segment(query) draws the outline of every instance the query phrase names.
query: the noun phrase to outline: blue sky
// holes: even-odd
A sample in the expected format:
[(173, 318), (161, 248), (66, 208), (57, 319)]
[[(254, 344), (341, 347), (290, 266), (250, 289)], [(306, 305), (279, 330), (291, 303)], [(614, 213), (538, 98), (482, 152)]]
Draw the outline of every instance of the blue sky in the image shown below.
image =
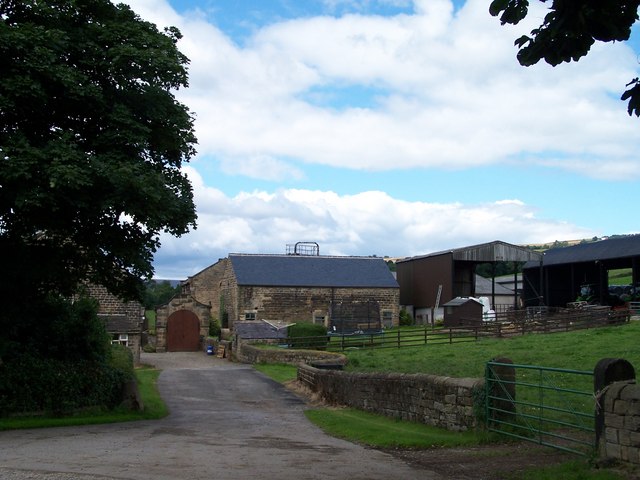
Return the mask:
[(543, 63), (526, 69), (517, 63), (514, 39), (534, 28), (544, 13), (544, 4), (532, 3), (531, 17), (520, 26), (503, 26), (487, 13), (489, 0), (456, 1), (444, 0), (130, 0), (126, 2), (142, 17), (160, 26), (175, 25), (184, 33), (179, 48), (190, 58), (190, 87), (175, 94), (195, 114), (199, 153), (185, 170), (193, 182), (199, 221), (198, 229), (178, 239), (164, 236), (154, 264), (158, 278), (186, 278), (232, 252), (284, 254), (286, 244), (316, 240), (323, 254), (344, 255), (410, 256), (496, 240), (522, 244), (640, 232), (637, 210), (640, 205), (640, 119), (629, 117), (619, 97), (628, 81), (639, 75), (637, 32), (629, 43), (596, 45), (582, 61), (553, 68)]

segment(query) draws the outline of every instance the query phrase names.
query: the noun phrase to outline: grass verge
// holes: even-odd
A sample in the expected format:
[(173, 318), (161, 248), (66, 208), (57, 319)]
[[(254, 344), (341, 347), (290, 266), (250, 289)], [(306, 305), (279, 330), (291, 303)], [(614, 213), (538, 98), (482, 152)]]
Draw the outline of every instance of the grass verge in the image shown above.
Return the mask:
[(297, 376), (297, 367), (292, 365), (284, 364), (271, 364), (262, 363), (253, 365), (255, 369), (268, 376), (279, 383), (285, 383), (288, 381), (295, 380)]
[(312, 409), (304, 411), (307, 418), (327, 433), (333, 436), (377, 448), (423, 448), (471, 446), (489, 442), (491, 437), (483, 433), (477, 432), (452, 432), (423, 424), (399, 420), (350, 408), (343, 409)]
[(7, 430), (37, 428), (101, 424), (164, 418), (168, 413), (168, 409), (160, 397), (157, 387), (157, 381), (160, 371), (149, 367), (140, 367), (135, 370), (139, 390), (144, 407), (143, 412), (134, 412), (123, 409), (118, 409), (107, 411), (99, 409), (84, 410), (73, 415), (64, 417), (51, 417), (43, 416), (21, 417), (0, 418), (0, 430)]

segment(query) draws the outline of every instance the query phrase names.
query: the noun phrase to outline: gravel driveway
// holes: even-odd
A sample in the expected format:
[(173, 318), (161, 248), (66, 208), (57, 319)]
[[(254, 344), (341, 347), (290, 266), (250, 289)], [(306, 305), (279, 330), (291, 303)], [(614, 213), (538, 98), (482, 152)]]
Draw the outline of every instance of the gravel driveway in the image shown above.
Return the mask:
[(246, 365), (233, 363), (198, 353), (166, 353), (162, 354), (143, 354), (142, 360), (164, 370), (159, 379), (159, 389), (171, 412), (166, 419), (121, 424), (0, 432), (0, 478), (7, 480), (129, 479), (134, 480), (213, 479), (220, 480), (266, 479), (289, 480), (324, 479), (374, 480), (379, 479), (442, 479), (439, 475), (423, 468), (414, 467), (388, 454), (327, 436), (304, 417), (305, 403), (280, 385)]

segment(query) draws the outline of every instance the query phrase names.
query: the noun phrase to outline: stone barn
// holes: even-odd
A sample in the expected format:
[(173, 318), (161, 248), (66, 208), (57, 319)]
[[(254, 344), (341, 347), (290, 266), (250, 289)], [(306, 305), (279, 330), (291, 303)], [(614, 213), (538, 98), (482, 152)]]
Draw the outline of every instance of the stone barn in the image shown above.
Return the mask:
[(98, 317), (104, 321), (107, 331), (111, 338), (112, 343), (122, 344), (128, 347), (132, 353), (135, 365), (140, 363), (140, 356), (143, 324), (144, 322), (144, 307), (138, 302), (125, 302), (113, 295), (109, 293), (105, 287), (96, 285), (87, 285), (86, 289), (89, 296), (97, 301), (99, 305), (98, 313)]
[(383, 258), (376, 257), (352, 257), (308, 255), (231, 254), (183, 282), (181, 295), (171, 300), (168, 305), (158, 309), (156, 324), (158, 351), (171, 350), (171, 316), (178, 315), (192, 319), (174, 323), (190, 329), (185, 335), (192, 339), (192, 348), (196, 350), (197, 324), (200, 330), (200, 344), (197, 348), (202, 348), (202, 336), (206, 334), (210, 320), (217, 320), (223, 328), (233, 330), (234, 322), (262, 320), (291, 323), (306, 322), (330, 326), (331, 305), (364, 302), (375, 302), (378, 306), (379, 324), (397, 325), (399, 314), (399, 287)]

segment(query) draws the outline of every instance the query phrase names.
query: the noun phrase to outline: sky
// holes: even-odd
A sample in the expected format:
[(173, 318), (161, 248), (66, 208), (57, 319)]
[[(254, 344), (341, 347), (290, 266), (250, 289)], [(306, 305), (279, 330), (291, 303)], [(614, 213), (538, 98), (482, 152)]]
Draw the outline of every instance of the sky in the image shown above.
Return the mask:
[(317, 242), (322, 255), (341, 255), (407, 257), (498, 240), (521, 245), (640, 232), (640, 119), (629, 116), (620, 97), (627, 83), (640, 75), (640, 32), (635, 29), (630, 42), (598, 44), (579, 62), (552, 67), (544, 63), (522, 68), (517, 61), (514, 40), (538, 26), (545, 14), (546, 4), (532, 1), (529, 17), (518, 26), (504, 26), (488, 13), (488, 0), (125, 0), (138, 15), (162, 28), (176, 25), (184, 35), (177, 46), (189, 59), (189, 87), (174, 94), (194, 114), (198, 153), (183, 169), (192, 182), (198, 218), (197, 229), (177, 239), (163, 234), (154, 262), (156, 278), (185, 279), (232, 253), (285, 254), (286, 246), (298, 242)]

